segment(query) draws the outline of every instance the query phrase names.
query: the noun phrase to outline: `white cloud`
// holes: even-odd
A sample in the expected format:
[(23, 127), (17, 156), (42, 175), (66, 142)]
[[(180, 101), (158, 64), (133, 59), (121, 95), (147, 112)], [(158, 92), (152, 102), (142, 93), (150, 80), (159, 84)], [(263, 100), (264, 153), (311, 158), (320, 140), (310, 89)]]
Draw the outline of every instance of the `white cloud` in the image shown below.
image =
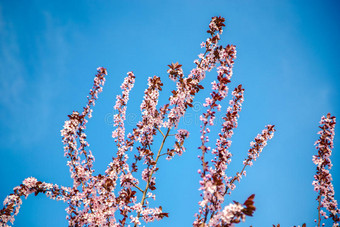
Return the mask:
[(15, 103), (19, 102), (21, 93), (24, 89), (25, 83), (23, 76), (25, 69), (23, 63), (20, 58), (20, 51), (17, 40), (17, 36), (13, 28), (13, 25), (7, 21), (5, 21), (2, 12), (2, 8), (0, 5), (0, 50), (1, 48), (0, 57), (0, 104), (5, 106), (10, 109), (14, 108)]
[[(61, 25), (47, 12), (40, 12), (39, 18), (44, 19), (40, 21), (42, 29), (35, 33), (29, 34), (25, 40), (19, 38), (23, 31), (18, 29), (17, 22), (11, 22), (11, 18), (4, 16), (3, 9), (0, 4), (0, 102), (0, 130), (6, 130), (8, 133), (3, 133), (0, 139), (10, 145), (17, 143), (27, 145), (39, 142), (46, 133), (48, 133), (48, 128), (53, 115), (51, 108), (55, 108), (55, 103), (60, 92), (57, 88), (61, 88), (63, 83), (60, 80), (66, 71), (67, 42), (64, 37), (70, 27)], [(22, 49), (28, 46), (35, 52), (30, 52), (27, 60), (27, 54), (28, 50)], [(29, 30), (29, 26), (25, 29)]]

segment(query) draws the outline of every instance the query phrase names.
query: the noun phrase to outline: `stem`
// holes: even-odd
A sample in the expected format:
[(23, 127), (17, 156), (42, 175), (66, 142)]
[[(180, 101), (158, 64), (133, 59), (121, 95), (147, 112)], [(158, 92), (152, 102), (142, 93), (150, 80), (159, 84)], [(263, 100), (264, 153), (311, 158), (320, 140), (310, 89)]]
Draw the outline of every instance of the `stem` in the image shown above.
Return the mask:
[(320, 227), (321, 217), (320, 210), (321, 212), (321, 190), (320, 193), (318, 200), (318, 222), (317, 226)]
[[(160, 156), (160, 153), (164, 145), (166, 139), (170, 131), (170, 128), (168, 128), (167, 132), (163, 139), (159, 149), (156, 157), (155, 164), (154, 166), (156, 166), (157, 163)], [(154, 171), (153, 169), (150, 173), (148, 181), (145, 189), (143, 195), (141, 202), (142, 205), (144, 205), (145, 199), (147, 192), (148, 188), (149, 190), (149, 185), (153, 174), (154, 172)]]
[[(130, 183), (137, 189), (141, 192), (143, 193), (144, 192), (139, 186), (134, 183), (135, 182), (130, 181), (129, 183)], [(126, 175), (125, 171), (122, 169), (123, 174)]]
[[(162, 132), (163, 138), (163, 139), (159, 149), (157, 153), (156, 159), (155, 160), (155, 164), (152, 166), (156, 166), (158, 162), (160, 156), (161, 156), (160, 154), (167, 138), (169, 135), (170, 129), (169, 127), (165, 135)], [(152, 178), (152, 176), (154, 172), (154, 170), (153, 169), (150, 173), (146, 186), (143, 192), (142, 200), (141, 201), (141, 205), (143, 206), (145, 201), (147, 192), (149, 188), (150, 183)], [(138, 213), (138, 217), (140, 217), (140, 213)], [(133, 226), (135, 227), (138, 225), (136, 224)]]
[(141, 188), (134, 183), (132, 181), (132, 185), (138, 189), (139, 191), (144, 192)]
[[(246, 161), (246, 165), (245, 163), (241, 171), (240, 175), (242, 176), (245, 169), (248, 164), (247, 163)], [(237, 174), (236, 176), (234, 176), (232, 180), (231, 179), (230, 184), (233, 184), (236, 179), (238, 179), (238, 178)], [(228, 193), (227, 192), (229, 188), (230, 187), (226, 187), (226, 189), (224, 195)]]
[(160, 156), (163, 156), (168, 154), (167, 151), (166, 153), (160, 154)]
[(155, 128), (162, 134), (163, 138), (165, 137), (164, 133), (157, 127)]

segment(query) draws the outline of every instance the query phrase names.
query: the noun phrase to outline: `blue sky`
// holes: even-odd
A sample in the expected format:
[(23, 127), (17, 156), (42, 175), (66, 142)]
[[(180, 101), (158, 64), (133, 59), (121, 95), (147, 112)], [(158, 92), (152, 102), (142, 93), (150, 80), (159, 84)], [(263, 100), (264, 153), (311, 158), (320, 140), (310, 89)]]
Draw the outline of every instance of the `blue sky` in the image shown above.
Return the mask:
[[(227, 26), (222, 37), (222, 44), (235, 44), (238, 50), (231, 89), (241, 83), (245, 89), (245, 100), (231, 149), (234, 156), (228, 170), (230, 175), (240, 170), (242, 161), (246, 157), (250, 141), (268, 124), (275, 124), (277, 131), (253, 167), (247, 170), (247, 176), (238, 185), (227, 202), (234, 200), (242, 202), (250, 195), (256, 193), (255, 204), (257, 209), (253, 218), (248, 218), (246, 223), (238, 226), (268, 226), (279, 223), (283, 226), (301, 225), (304, 221), (310, 227), (317, 216), (316, 194), (312, 185), (315, 166), (312, 162), (312, 155), (316, 153), (313, 145), (317, 138), (318, 124), (321, 117), (329, 112), (340, 118), (339, 74), (340, 28), (339, 2), (335, 1), (254, 1), (204, 0), (188, 1), (136, 1), (91, 0), (85, 1), (11, 1), (1, 0), (0, 5), (0, 178), (0, 201), (27, 177), (33, 176), (40, 180), (70, 186), (71, 182), (61, 140), (60, 132), (67, 115), (85, 105), (86, 98), (98, 66), (107, 67), (109, 75), (103, 92), (100, 96), (87, 130), (88, 140), (96, 160), (95, 164), (96, 174), (104, 171), (116, 149), (111, 135), (113, 107), (116, 95), (120, 93), (119, 87), (128, 71), (133, 71), (137, 77), (128, 108), (128, 124), (130, 129), (140, 116), (139, 109), (148, 76), (159, 75), (165, 85), (161, 98), (162, 102), (166, 101), (175, 84), (166, 76), (167, 64), (180, 61), (186, 74), (194, 67), (193, 61), (201, 51), (199, 44), (207, 38), (206, 30), (212, 16), (225, 16)], [(156, 177), (158, 185), (156, 205), (162, 205), (164, 210), (170, 213), (170, 217), (149, 226), (190, 226), (194, 219), (193, 215), (198, 210), (199, 188), (197, 170), (200, 166), (197, 147), (199, 143), (199, 111), (191, 110), (180, 126), (190, 130), (191, 136), (185, 154), (170, 161), (162, 160)], [(16, 219), (15, 226), (67, 226), (65, 204), (47, 199), (42, 195), (24, 200), (19, 214)], [(340, 189), (340, 153), (340, 138), (336, 134), (332, 160), (334, 164), (332, 171), (336, 200)], [(196, 98), (198, 109), (202, 100), (209, 94), (209, 83), (216, 78), (212, 72), (204, 83), (206, 88)], [(212, 139), (219, 131), (218, 125), (211, 131)], [(222, 105), (226, 111), (227, 99)]]

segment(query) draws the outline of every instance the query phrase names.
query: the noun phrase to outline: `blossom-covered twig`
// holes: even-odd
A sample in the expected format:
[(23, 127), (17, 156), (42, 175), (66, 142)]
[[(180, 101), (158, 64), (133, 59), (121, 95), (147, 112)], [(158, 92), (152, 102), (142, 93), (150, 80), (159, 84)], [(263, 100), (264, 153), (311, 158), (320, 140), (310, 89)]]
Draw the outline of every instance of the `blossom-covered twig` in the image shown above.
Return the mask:
[[(81, 114), (75, 111), (69, 116), (69, 120), (65, 122), (64, 128), (60, 131), (63, 138), (65, 156), (70, 159), (68, 166), (70, 167), (71, 177), (74, 181), (72, 189), (70, 192), (70, 196), (72, 199), (68, 201), (70, 207), (67, 209), (68, 215), (69, 225), (86, 223), (86, 219), (90, 219), (88, 216), (88, 212), (92, 213), (92, 217), (94, 215), (96, 204), (95, 199), (96, 195), (95, 184), (93, 174), (94, 170), (92, 169), (94, 158), (91, 151), (86, 149), (89, 145), (86, 140), (86, 136), (85, 132), (87, 119), (92, 117), (92, 111), (91, 106), (94, 106), (100, 92), (102, 92), (102, 88), (104, 85), (107, 72), (105, 68), (99, 67), (95, 76), (93, 88), (90, 91), (90, 95), (87, 97), (88, 101)], [(79, 140), (80, 145), (77, 149), (77, 140)], [(85, 158), (85, 161), (81, 159), (82, 154)], [(81, 185), (81, 189), (77, 188)]]
[[(210, 131), (209, 126), (213, 126), (216, 112), (217, 111), (221, 110), (221, 105), (217, 103), (220, 102), (227, 96), (228, 90), (227, 84), (229, 83), (232, 76), (232, 71), (234, 60), (236, 57), (236, 50), (234, 45), (228, 45), (224, 48), (215, 44), (214, 49), (210, 58), (214, 66), (218, 63), (221, 65), (217, 68), (217, 81), (212, 81), (212, 92), (210, 93), (210, 97), (206, 98), (204, 105), (208, 110), (199, 117), (202, 122), (201, 128), (201, 146), (198, 148), (202, 151), (202, 155), (199, 157), (202, 163), (202, 171), (200, 172), (202, 179), (200, 182), (201, 186), (201, 190), (204, 190), (203, 200), (200, 203), (201, 208), (197, 217), (198, 220), (202, 214), (204, 217), (204, 224), (207, 219), (208, 209), (206, 205), (210, 199), (206, 198), (211, 194), (216, 197), (215, 193), (208, 193), (204, 188), (211, 187), (207, 185), (212, 185), (214, 189), (218, 188), (221, 184), (221, 180), (216, 178), (217, 187), (213, 182), (209, 168), (208, 163), (205, 159), (205, 155), (211, 148), (204, 145), (209, 141), (209, 137), (207, 135)], [(222, 34), (225, 20), (220, 17), (214, 17), (209, 25), (210, 29), (209, 33), (213, 36), (201, 45), (206, 46), (210, 43), (215, 43), (211, 40), (219, 40), (219, 35)], [(216, 207), (211, 207), (212, 210), (220, 206), (215, 203)]]
[[(210, 221), (221, 214), (221, 206), (224, 201), (224, 197), (227, 193), (229, 188), (235, 188), (234, 181), (241, 178), (239, 174), (233, 178), (227, 176), (225, 172), (231, 160), (231, 154), (228, 150), (231, 144), (230, 138), (233, 134), (233, 129), (237, 127), (237, 121), (243, 100), (243, 92), (244, 90), (240, 84), (233, 92), (234, 99), (230, 101), (230, 106), (227, 111), (226, 117), (222, 118), (226, 121), (223, 124), (222, 130), (216, 143), (216, 149), (211, 150), (215, 157), (211, 161), (214, 165), (209, 167), (210, 162), (205, 159), (206, 153), (212, 149), (206, 145), (209, 141), (208, 133), (210, 132), (209, 126), (213, 126), (215, 118), (216, 112), (222, 109), (219, 103), (227, 96), (228, 90), (227, 84), (231, 81), (233, 64), (236, 54), (235, 46), (229, 44), (226, 48), (216, 47), (214, 54), (214, 64), (219, 63), (222, 65), (218, 67), (217, 73), (218, 73), (217, 81), (212, 82), (212, 90), (210, 97), (206, 98), (204, 105), (208, 109), (201, 115), (200, 120), (202, 121), (201, 130), (201, 145), (199, 148), (203, 153), (199, 157), (202, 163), (202, 170), (198, 170), (202, 179), (200, 182), (200, 187), (202, 199), (199, 203), (200, 206), (199, 211), (196, 215), (195, 226), (204, 226), (208, 222), (210, 227)], [(269, 125), (255, 140), (257, 141), (249, 151), (248, 158), (241, 172), (245, 174), (244, 170), (247, 165), (251, 165), (251, 161), (256, 159), (266, 144), (268, 139), (272, 138), (274, 130), (274, 126)], [(224, 19), (215, 17), (211, 23), (209, 28), (214, 28), (221, 33), (224, 25)], [(217, 34), (215, 39), (219, 39), (219, 34)]]
[(208, 226), (224, 226), (226, 227), (233, 226), (234, 222), (236, 224), (242, 221), (244, 222), (247, 215), (248, 216), (253, 216), (254, 211), (256, 210), (253, 199), (254, 199), (255, 195), (253, 194), (242, 204), (235, 202), (224, 207), (224, 209), (212, 218), (210, 220)]
[(24, 180), (21, 185), (14, 188), (12, 193), (6, 197), (3, 203), (4, 207), (0, 212), (0, 226), (9, 226), (5, 223), (11, 222), (13, 224), (15, 219), (14, 218), (19, 212), (20, 207), (22, 203), (21, 196), (26, 198), (31, 194), (39, 195), (38, 194), (43, 192), (47, 196), (53, 199), (59, 200), (66, 201), (71, 198), (69, 193), (71, 189), (63, 186), (59, 187), (60, 186), (54, 184), (42, 182), (32, 177), (29, 177)]
[[(221, 204), (224, 202), (225, 188), (228, 183), (229, 178), (227, 176), (225, 172), (227, 167), (231, 160), (231, 154), (228, 150), (231, 144), (231, 140), (230, 139), (233, 133), (233, 129), (237, 127), (237, 121), (243, 100), (243, 92), (244, 90), (240, 84), (232, 93), (234, 97), (232, 101), (230, 101), (231, 106), (227, 110), (226, 116), (223, 118), (224, 122), (223, 122), (221, 131), (216, 142), (216, 148), (212, 149), (212, 154), (216, 156), (211, 161), (214, 165), (213, 167), (207, 168), (203, 171), (199, 170), (202, 180), (200, 181), (203, 199), (200, 203), (200, 216), (203, 215), (206, 222), (208, 217), (208, 213), (211, 211), (212, 212), (211, 217), (213, 217), (217, 211), (221, 209)], [(213, 90), (216, 85), (213, 82)]]
[[(313, 156), (313, 161), (317, 166), (317, 170), (314, 176), (315, 181), (313, 181), (314, 189), (318, 194), (317, 198), (318, 204), (318, 215), (317, 226), (320, 227), (321, 222), (321, 218), (324, 217), (325, 219), (332, 218), (333, 222), (333, 227), (339, 226), (340, 218), (340, 211), (337, 202), (334, 197), (334, 188), (332, 182), (332, 177), (330, 173), (332, 166), (330, 157), (332, 153), (333, 143), (334, 136), (335, 134), (334, 130), (336, 122), (336, 118), (329, 113), (327, 115), (322, 117), (320, 122), (320, 126), (321, 131), (317, 132), (320, 136), (318, 140), (315, 143), (318, 154)], [(325, 208), (329, 213), (329, 217), (327, 214), (322, 208)], [(324, 224), (321, 225), (324, 226)]]
[(236, 174), (231, 180), (229, 184), (226, 189), (225, 193), (228, 193), (228, 189), (234, 190), (236, 186), (234, 184), (235, 180), (240, 181), (243, 175), (246, 175), (245, 168), (248, 166), (252, 166), (254, 161), (258, 158), (263, 149), (267, 144), (268, 140), (272, 139), (274, 135), (275, 130), (274, 125), (267, 125), (265, 129), (261, 131), (263, 132), (262, 133), (257, 135), (254, 140), (256, 140), (250, 143), (251, 148), (248, 151), (248, 156), (243, 162), (243, 167), (241, 171), (236, 173)]

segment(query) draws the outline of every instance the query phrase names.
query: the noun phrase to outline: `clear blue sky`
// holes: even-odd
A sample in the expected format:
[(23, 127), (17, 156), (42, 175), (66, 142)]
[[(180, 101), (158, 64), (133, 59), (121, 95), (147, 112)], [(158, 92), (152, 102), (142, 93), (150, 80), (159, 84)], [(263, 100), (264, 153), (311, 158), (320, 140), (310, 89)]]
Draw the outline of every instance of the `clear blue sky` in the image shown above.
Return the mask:
[[(94, 110), (94, 116), (88, 125), (88, 139), (96, 160), (95, 164), (96, 174), (104, 171), (116, 149), (111, 135), (113, 107), (121, 83), (127, 71), (135, 71), (136, 81), (128, 108), (130, 127), (139, 118), (139, 109), (148, 76), (160, 75), (165, 85), (161, 100), (165, 101), (175, 85), (166, 75), (167, 64), (178, 61), (183, 65), (186, 75), (194, 65), (193, 61), (201, 51), (200, 44), (207, 36), (206, 30), (212, 16), (222, 16), (226, 18), (227, 27), (222, 37), (222, 44), (236, 44), (238, 53), (231, 88), (242, 83), (245, 89), (245, 100), (231, 149), (234, 156), (229, 169), (229, 175), (239, 170), (249, 148), (249, 142), (268, 124), (276, 124), (277, 132), (252, 168), (248, 169), (247, 174), (227, 202), (234, 200), (242, 202), (250, 195), (255, 193), (256, 215), (238, 226), (268, 226), (279, 223), (283, 226), (301, 225), (304, 221), (310, 227), (317, 216), (315, 194), (312, 184), (315, 166), (312, 162), (312, 155), (316, 153), (313, 144), (317, 138), (318, 124), (321, 116), (329, 112), (340, 118), (339, 68), (340, 60), (340, 8), (338, 1), (280, 1), (180, 0), (167, 1), (107, 0), (67, 1), (20, 1), (0, 0), (0, 160), (0, 201), (27, 177), (33, 176), (40, 180), (70, 186), (71, 182), (61, 140), (60, 131), (67, 116), (74, 110), (80, 110), (84, 104), (98, 66), (106, 67), (109, 73), (106, 84)], [(181, 126), (190, 130), (191, 137), (185, 154), (170, 161), (161, 161), (157, 179), (158, 184), (156, 205), (162, 205), (165, 211), (170, 212), (170, 217), (149, 226), (192, 226), (199, 199), (197, 170), (200, 166), (197, 147), (199, 143), (199, 112), (191, 111)], [(36, 197), (32, 196), (24, 201), (14, 226), (67, 226), (65, 204), (47, 199), (44, 195)], [(340, 136), (336, 135), (332, 159), (334, 164), (332, 171), (334, 182), (336, 199), (340, 200), (340, 153)], [(210, 91), (207, 87), (194, 101), (202, 101)], [(204, 84), (208, 85), (216, 76), (210, 73)], [(220, 128), (216, 127), (211, 134), (216, 135)], [(227, 104), (226, 100), (223, 106), (225, 111)], [(338, 124), (336, 134), (340, 130)]]

